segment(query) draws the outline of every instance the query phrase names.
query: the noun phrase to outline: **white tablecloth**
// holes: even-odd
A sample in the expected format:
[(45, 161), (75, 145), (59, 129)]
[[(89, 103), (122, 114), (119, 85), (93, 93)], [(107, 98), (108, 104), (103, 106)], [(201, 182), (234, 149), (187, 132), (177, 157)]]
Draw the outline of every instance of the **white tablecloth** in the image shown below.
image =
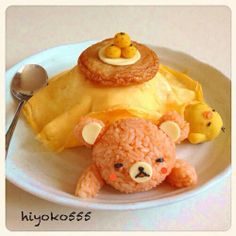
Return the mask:
[[(76, 7), (10, 7), (7, 11), (7, 22), (6, 45), (7, 54), (6, 65), (7, 69), (26, 57), (48, 48), (68, 43), (74, 43), (90, 39), (100, 39), (110, 37), (117, 32), (124, 31), (129, 33), (134, 40), (166, 47), (185, 52), (217, 68), (230, 78), (230, 10), (226, 7), (101, 7)], [(61, 223), (46, 221), (42, 222), (38, 228), (33, 225), (37, 222), (21, 221), (21, 211), (28, 212), (38, 215), (52, 212), (59, 214), (66, 214), (79, 209), (72, 209), (40, 199), (26, 192), (7, 182), (7, 198), (6, 202), (7, 210), (7, 227), (11, 230), (24, 230), (28, 229), (35, 230), (227, 230), (230, 226), (230, 178), (228, 177), (209, 190), (191, 199), (165, 206), (142, 210), (117, 212), (92, 210), (91, 220), (87, 222), (65, 222)]]

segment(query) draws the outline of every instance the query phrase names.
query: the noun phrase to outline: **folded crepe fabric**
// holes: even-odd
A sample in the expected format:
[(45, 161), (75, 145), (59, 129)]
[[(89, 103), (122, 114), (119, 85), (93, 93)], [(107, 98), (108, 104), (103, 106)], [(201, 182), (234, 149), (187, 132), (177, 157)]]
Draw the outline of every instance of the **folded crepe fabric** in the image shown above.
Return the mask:
[(148, 119), (156, 123), (161, 115), (170, 110), (175, 110), (183, 115), (184, 109), (187, 104), (203, 101), (202, 89), (200, 84), (185, 74), (174, 70), (161, 64), (159, 71), (154, 78), (144, 83), (125, 87), (101, 87), (85, 79), (78, 66), (73, 67), (71, 70), (65, 71), (51, 78), (47, 87), (43, 88), (27, 101), (23, 109), (26, 119), (37, 135), (38, 139), (51, 149), (55, 151), (60, 151), (66, 148), (75, 147), (80, 145), (74, 136), (73, 131), (74, 128), (82, 116), (88, 116), (100, 119), (107, 123), (111, 123), (117, 119), (134, 116)]

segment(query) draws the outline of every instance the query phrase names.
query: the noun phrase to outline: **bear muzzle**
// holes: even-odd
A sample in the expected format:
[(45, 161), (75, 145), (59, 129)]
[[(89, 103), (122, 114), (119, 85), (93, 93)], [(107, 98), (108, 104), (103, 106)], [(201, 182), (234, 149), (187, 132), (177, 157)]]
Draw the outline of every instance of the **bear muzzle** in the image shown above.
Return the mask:
[(152, 175), (152, 167), (149, 163), (145, 162), (140, 162), (140, 161), (135, 163), (130, 167), (129, 172), (130, 176), (134, 181), (138, 183), (142, 183), (146, 182), (151, 179)]

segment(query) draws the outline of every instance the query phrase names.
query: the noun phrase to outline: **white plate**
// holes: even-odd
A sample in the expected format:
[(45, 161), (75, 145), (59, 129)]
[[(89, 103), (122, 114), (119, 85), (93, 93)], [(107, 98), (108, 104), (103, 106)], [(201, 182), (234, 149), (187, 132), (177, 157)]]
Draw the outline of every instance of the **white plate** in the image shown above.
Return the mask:
[[(139, 209), (168, 204), (191, 197), (216, 184), (230, 173), (230, 80), (218, 71), (210, 66), (200, 62), (188, 55), (165, 48), (159, 48), (154, 46), (150, 46), (157, 52), (160, 57), (162, 63), (188, 73), (193, 78), (202, 84), (206, 101), (222, 115), (226, 132), (222, 134), (214, 141), (198, 145), (184, 144), (178, 145), (177, 150), (178, 156), (187, 160), (194, 165), (199, 177), (198, 185), (192, 189), (175, 189), (163, 184), (150, 191), (133, 194), (123, 194), (108, 186), (104, 187), (95, 199), (88, 200), (84, 200), (77, 198), (73, 195), (77, 179), (86, 166), (91, 162), (90, 151), (84, 148), (70, 150), (66, 150), (59, 154), (50, 152), (37, 141), (31, 129), (27, 124), (24, 119), (20, 119), (16, 128), (10, 147), (6, 164), (6, 175), (8, 180), (19, 187), (39, 197), (64, 205), (84, 208), (114, 210)], [(59, 72), (72, 67), (77, 63), (77, 59), (80, 53), (95, 41), (87, 41), (79, 44), (64, 45), (44, 51), (38, 54), (24, 60), (7, 71), (6, 75), (7, 79), (6, 86), (6, 114), (7, 122), (6, 127), (8, 127), (13, 116), (16, 107), (16, 103), (11, 96), (9, 90), (10, 81), (14, 74), (23, 64), (34, 63), (42, 65), (48, 72), (49, 76), (55, 75)]]

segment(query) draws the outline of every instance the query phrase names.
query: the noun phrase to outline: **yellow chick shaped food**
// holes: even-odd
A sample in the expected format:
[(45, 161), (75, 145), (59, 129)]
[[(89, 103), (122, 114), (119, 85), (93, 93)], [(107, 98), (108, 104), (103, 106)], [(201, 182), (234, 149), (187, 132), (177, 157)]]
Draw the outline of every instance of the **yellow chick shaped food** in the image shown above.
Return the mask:
[(113, 44), (108, 46), (105, 50), (105, 56), (108, 58), (114, 59), (122, 57), (128, 59), (133, 58), (135, 55), (137, 51), (137, 49), (131, 42), (130, 36), (126, 33), (122, 32), (118, 33), (114, 36), (114, 42)]
[(112, 44), (113, 45), (108, 46), (105, 50), (105, 55), (109, 58), (120, 58), (121, 54), (121, 49), (118, 47)]
[(114, 43), (117, 47), (122, 48), (128, 47), (131, 43), (131, 41), (130, 37), (127, 33), (121, 32), (119, 33), (117, 33), (114, 38)]
[(223, 122), (221, 117), (218, 112), (217, 112), (205, 103), (195, 103), (197, 104), (192, 104), (187, 106), (184, 113), (185, 120), (190, 123), (190, 132), (188, 138), (188, 139), (192, 144), (196, 144), (208, 141), (215, 139), (223, 128)]
[(134, 57), (137, 51), (137, 49), (134, 45), (130, 44), (129, 46), (121, 49), (121, 53), (122, 57), (126, 58), (130, 58)]

